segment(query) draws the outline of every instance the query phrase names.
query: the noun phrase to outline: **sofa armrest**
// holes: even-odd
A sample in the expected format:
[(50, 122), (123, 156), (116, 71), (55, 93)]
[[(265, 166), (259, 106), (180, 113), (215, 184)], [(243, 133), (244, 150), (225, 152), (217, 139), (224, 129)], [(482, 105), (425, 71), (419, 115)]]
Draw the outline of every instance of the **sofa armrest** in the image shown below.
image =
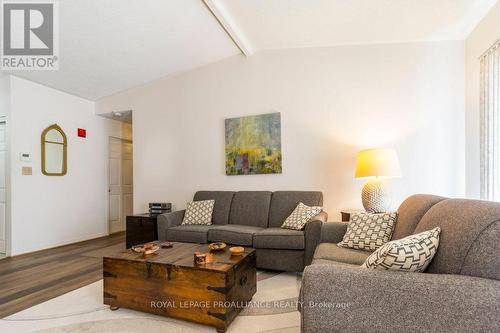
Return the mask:
[(305, 236), (305, 244), (304, 265), (306, 266), (310, 264), (312, 260), (315, 250), (320, 241), (321, 235), (322, 224), (327, 221), (328, 215), (326, 212), (322, 211), (322, 212), (312, 218), (311, 221), (307, 222), (304, 230)]
[(328, 222), (323, 224), (321, 232), (321, 243), (338, 243), (342, 241), (343, 237), (346, 232), (348, 223), (346, 222)]
[(158, 239), (161, 241), (167, 240), (167, 229), (172, 227), (181, 225), (184, 217), (185, 210), (179, 210), (181, 211), (176, 211), (168, 213), (157, 215), (157, 219)]
[(500, 281), (460, 275), (398, 272), (366, 269), (355, 266), (335, 264), (316, 264), (306, 267), (303, 275), (301, 316), (302, 332), (327, 332), (333, 328), (337, 331), (355, 332), (380, 331), (459, 332), (500, 331)]

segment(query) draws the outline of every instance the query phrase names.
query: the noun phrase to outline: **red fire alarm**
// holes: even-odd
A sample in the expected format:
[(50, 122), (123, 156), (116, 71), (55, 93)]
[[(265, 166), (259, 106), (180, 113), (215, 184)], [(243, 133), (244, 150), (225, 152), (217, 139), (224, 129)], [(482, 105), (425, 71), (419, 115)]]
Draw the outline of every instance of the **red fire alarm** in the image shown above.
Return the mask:
[(78, 128), (78, 137), (86, 138), (86, 129)]

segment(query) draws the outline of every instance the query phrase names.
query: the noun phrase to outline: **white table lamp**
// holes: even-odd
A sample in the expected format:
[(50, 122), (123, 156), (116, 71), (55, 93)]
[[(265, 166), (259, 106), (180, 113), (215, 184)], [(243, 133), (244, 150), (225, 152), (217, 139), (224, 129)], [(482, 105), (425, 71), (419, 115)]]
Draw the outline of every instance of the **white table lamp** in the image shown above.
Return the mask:
[(366, 211), (376, 213), (389, 211), (391, 204), (391, 197), (389, 189), (383, 178), (400, 177), (401, 175), (399, 163), (397, 155), (395, 151), (391, 149), (368, 149), (368, 150), (359, 151), (357, 161), (355, 175), (356, 178), (371, 178), (364, 186), (362, 190), (362, 202)]

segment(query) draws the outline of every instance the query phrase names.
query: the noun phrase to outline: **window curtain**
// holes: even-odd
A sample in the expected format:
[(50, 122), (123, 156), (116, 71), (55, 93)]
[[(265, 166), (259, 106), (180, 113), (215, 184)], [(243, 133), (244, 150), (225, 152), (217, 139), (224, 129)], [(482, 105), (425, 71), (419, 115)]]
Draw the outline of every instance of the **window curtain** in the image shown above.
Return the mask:
[(481, 176), (480, 178), (481, 198), (487, 200), (500, 201), (500, 96), (500, 90), (499, 86), (500, 74), (500, 40), (480, 57), (480, 159), (480, 168)]

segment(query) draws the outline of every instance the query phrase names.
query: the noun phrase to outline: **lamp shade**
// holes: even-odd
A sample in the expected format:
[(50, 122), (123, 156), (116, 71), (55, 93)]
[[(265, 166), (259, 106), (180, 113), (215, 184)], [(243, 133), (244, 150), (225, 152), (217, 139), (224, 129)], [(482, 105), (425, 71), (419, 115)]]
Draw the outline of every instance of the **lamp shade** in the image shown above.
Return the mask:
[(397, 153), (392, 149), (369, 149), (358, 152), (358, 154), (355, 175), (356, 178), (371, 177), (399, 177), (401, 176), (399, 163)]

